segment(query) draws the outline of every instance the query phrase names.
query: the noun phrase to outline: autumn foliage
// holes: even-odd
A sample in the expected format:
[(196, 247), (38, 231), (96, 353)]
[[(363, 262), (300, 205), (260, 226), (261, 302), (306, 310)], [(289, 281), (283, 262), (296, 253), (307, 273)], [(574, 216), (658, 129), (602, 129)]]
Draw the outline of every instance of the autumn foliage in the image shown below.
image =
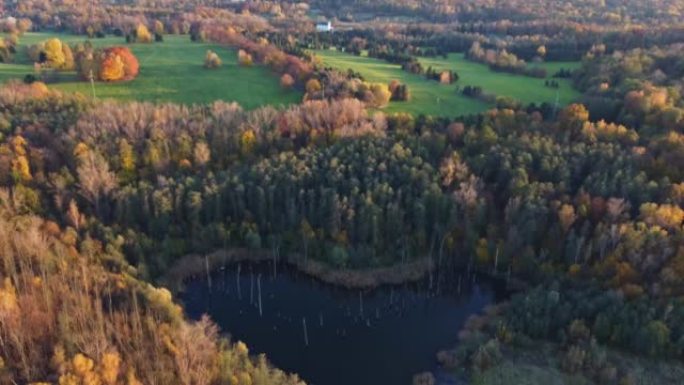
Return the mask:
[(204, 64), (205, 68), (211, 69), (218, 68), (222, 65), (222, 61), (220, 57), (219, 57), (217, 53), (211, 50), (209, 50), (206, 52)]
[(283, 88), (287, 89), (291, 88), (294, 84), (295, 82), (291, 75), (287, 74), (283, 74), (280, 79), (280, 83)]
[(135, 34), (135, 41), (141, 43), (149, 43), (153, 41), (152, 36), (149, 30), (145, 25), (141, 24), (136, 27)]
[(82, 78), (88, 80), (92, 76), (97, 80), (108, 82), (127, 81), (135, 79), (139, 72), (139, 62), (128, 47), (116, 46), (94, 51), (90, 48), (81, 50), (78, 54), (77, 65), (78, 71)]
[[(139, 63), (137, 59), (127, 47), (118, 46), (104, 49), (105, 58), (114, 57), (116, 62), (121, 62), (123, 71), (122, 77), (113, 80), (120, 80), (127, 81), (132, 80), (139, 74)], [(107, 67), (104, 62), (100, 69), (103, 71), (107, 69)]]
[[(303, 385), (302, 381), (270, 367), (263, 356), (253, 360), (244, 342), (231, 343), (220, 339), (217, 327), (205, 317), (194, 323), (183, 319), (181, 307), (173, 303), (171, 293), (138, 280), (121, 257), (107, 252), (101, 243), (87, 238), (81, 239), (73, 227), (62, 228), (56, 223), (33, 216), (18, 215), (11, 204), (0, 204), (0, 243), (4, 250), (0, 258), (0, 384), (119, 385), (164, 384), (175, 385), (234, 384), (233, 378), (240, 378), (239, 384), (251, 384), (253, 379), (280, 385)], [(0, 200), (7, 203), (10, 195), (7, 190), (0, 189)], [(119, 266), (109, 271), (100, 261), (104, 260)], [(78, 207), (72, 209), (78, 215)]]
[(27, 52), (30, 59), (44, 67), (60, 70), (69, 71), (74, 69), (74, 56), (71, 47), (57, 38), (52, 38), (50, 39), (28, 47)]

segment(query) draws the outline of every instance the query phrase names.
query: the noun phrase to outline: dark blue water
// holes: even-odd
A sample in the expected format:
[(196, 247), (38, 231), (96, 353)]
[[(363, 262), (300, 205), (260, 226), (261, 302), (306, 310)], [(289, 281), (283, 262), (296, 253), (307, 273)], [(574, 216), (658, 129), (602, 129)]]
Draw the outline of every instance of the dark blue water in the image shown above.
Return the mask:
[[(251, 353), (265, 353), (274, 365), (288, 372), (297, 372), (309, 385), (410, 385), (414, 374), (431, 370), (439, 375), (435, 355), (441, 349), (453, 347), (457, 344), (457, 334), (469, 316), (479, 312), (487, 305), (502, 299), (505, 294), (500, 286), (476, 276), (452, 275), (430, 285), (429, 281), (392, 287), (384, 287), (370, 291), (348, 290), (323, 284), (291, 270), (283, 270), (274, 278), (272, 269), (267, 266), (242, 266), (238, 285), (237, 267), (228, 268), (212, 277), (211, 291), (206, 280), (190, 281), (182, 298), (190, 317), (197, 318), (206, 313), (225, 331), (230, 333), (233, 340), (243, 340), (249, 347)], [(262, 306), (261, 315), (258, 304), (258, 277), (260, 273), (261, 277)]]

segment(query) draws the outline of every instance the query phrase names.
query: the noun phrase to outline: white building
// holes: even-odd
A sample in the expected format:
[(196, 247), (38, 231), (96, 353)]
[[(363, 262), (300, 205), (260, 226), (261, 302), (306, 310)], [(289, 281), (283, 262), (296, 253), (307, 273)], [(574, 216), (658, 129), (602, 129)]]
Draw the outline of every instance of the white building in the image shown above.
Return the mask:
[(318, 22), (316, 25), (316, 30), (319, 32), (331, 32), (333, 29), (332, 23), (331, 21), (327, 21), (325, 22)]

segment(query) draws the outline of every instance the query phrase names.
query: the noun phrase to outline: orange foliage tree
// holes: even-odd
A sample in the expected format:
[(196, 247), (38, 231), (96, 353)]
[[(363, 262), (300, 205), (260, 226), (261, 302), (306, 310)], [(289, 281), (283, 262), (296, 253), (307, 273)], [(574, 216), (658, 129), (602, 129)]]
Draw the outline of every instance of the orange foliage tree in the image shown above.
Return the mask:
[(139, 63), (137, 59), (134, 55), (129, 48), (121, 46), (106, 48), (105, 52), (109, 54), (118, 56), (121, 60), (123, 64), (124, 73), (123, 78), (118, 80), (128, 81), (136, 78), (139, 73)]
[(136, 78), (139, 72), (139, 62), (128, 47), (116, 46), (100, 50), (93, 54), (83, 54), (78, 61), (79, 71), (83, 79), (90, 79), (90, 71), (94, 72), (97, 80), (110, 82), (121, 81), (128, 81)]

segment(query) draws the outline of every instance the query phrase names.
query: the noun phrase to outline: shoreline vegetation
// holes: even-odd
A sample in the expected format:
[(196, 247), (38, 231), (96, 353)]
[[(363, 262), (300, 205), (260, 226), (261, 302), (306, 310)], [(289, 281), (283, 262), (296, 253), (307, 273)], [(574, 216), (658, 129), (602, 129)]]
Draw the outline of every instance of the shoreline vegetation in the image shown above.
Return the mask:
[[(385, 285), (395, 285), (420, 280), (436, 267), (430, 258), (426, 257), (402, 264), (392, 266), (360, 269), (340, 269), (329, 266), (322, 262), (310, 259), (306, 260), (298, 254), (292, 254), (284, 258), (277, 259), (277, 263), (284, 261), (290, 266), (295, 268), (300, 272), (326, 283), (350, 289), (370, 289)], [(226, 265), (245, 262), (254, 263), (273, 261), (273, 253), (269, 250), (250, 250), (243, 248), (218, 249), (208, 254), (190, 254), (181, 258), (159, 279), (159, 283), (175, 293), (182, 290), (184, 282), (188, 279), (202, 275), (208, 275)]]
[[(285, 262), (290, 267), (323, 283), (349, 289), (373, 289), (387, 285), (396, 285), (419, 281), (427, 276), (438, 268), (430, 257), (425, 257), (405, 263), (390, 266), (354, 269), (346, 268), (336, 268), (328, 265), (323, 262), (311, 259), (305, 260), (300, 254), (291, 254), (284, 258), (277, 258), (277, 263)], [(186, 280), (205, 277), (228, 265), (244, 263), (254, 264), (274, 262), (272, 251), (266, 249), (254, 250), (249, 250), (245, 248), (229, 248), (215, 250), (206, 254), (188, 254), (178, 259), (168, 271), (158, 279), (157, 283), (174, 293), (182, 292)], [(505, 281), (507, 291), (512, 293), (525, 290), (528, 286), (518, 278), (508, 277), (502, 273), (496, 273), (475, 268), (471, 272), (485, 276), (489, 279)]]

